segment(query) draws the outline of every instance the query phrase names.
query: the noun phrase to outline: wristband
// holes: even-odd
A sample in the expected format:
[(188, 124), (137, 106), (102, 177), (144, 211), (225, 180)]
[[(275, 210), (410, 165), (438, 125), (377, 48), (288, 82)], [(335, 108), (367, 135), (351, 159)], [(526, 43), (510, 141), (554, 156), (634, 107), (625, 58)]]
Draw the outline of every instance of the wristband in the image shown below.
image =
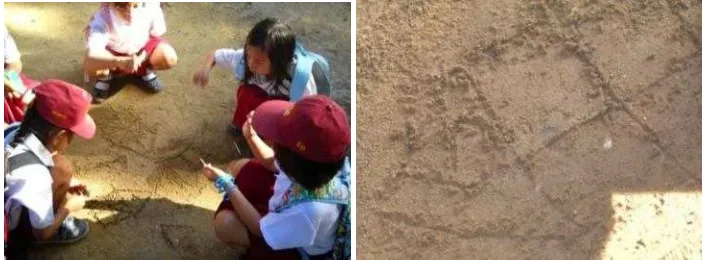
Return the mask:
[(31, 89), (27, 88), (24, 92), (21, 97), (21, 101), (25, 104), (29, 104), (35, 97), (34, 91)]
[(215, 180), (214, 184), (217, 189), (219, 193), (226, 193), (225, 195), (233, 191), (236, 187), (234, 183), (234, 178), (233, 176), (224, 174), (226, 175), (222, 175)]

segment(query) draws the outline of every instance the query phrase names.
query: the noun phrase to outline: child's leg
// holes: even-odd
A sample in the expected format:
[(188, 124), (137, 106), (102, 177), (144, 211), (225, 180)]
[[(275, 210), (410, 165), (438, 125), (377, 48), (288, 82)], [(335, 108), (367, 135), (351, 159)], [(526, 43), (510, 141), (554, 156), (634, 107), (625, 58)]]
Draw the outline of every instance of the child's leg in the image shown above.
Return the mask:
[(163, 86), (154, 70), (158, 69), (162, 70), (171, 68), (177, 64), (177, 56), (174, 49), (165, 41), (158, 37), (151, 37), (148, 42), (144, 45), (143, 50), (147, 57), (137, 70), (134, 75), (140, 77), (146, 90), (151, 93), (157, 93), (162, 90)]
[[(247, 249), (246, 255), (241, 259), (300, 259), (299, 251), (291, 249), (275, 251), (268, 246), (263, 238), (251, 235), (234, 212), (233, 207), (230, 201), (223, 201), (217, 209), (213, 223), (218, 239), (232, 248), (239, 250), (242, 248)], [(276, 178), (273, 171), (268, 170), (255, 160), (241, 160), (234, 163), (236, 168), (237, 162), (242, 163), (239, 167), (235, 182), (240, 190), (261, 216), (265, 215), (269, 212), (268, 207), (268, 202), (273, 194), (273, 186)], [(245, 233), (247, 236), (246, 241), (243, 241)]]
[(236, 109), (233, 116), (232, 125), (241, 132), (241, 128), (246, 120), (246, 116), (252, 111), (256, 109), (259, 105), (267, 101), (277, 99), (288, 100), (285, 98), (281, 98), (273, 97), (269, 96), (266, 92), (259, 87), (254, 85), (245, 84), (241, 84), (237, 90), (236, 97)]
[(178, 60), (176, 52), (170, 45), (164, 42), (160, 42), (150, 56), (149, 59), (150, 66), (154, 69), (159, 70), (166, 70), (176, 66)]
[(158, 37), (151, 37), (143, 48), (147, 56), (146, 60), (141, 65), (136, 72), (135, 75), (143, 77), (149, 74), (154, 70), (165, 70), (171, 68), (177, 64), (177, 55), (174, 49), (164, 40)]
[(68, 159), (62, 155), (57, 155), (53, 157), (54, 162), (54, 166), (52, 169), (51, 173), (53, 180), (52, 187), (54, 208), (55, 210), (59, 208), (66, 197), (69, 190), (72, 177), (73, 168), (71, 164)]
[(249, 239), (248, 232), (246, 228), (233, 210), (228, 209), (224, 209), (217, 212), (213, 224), (216, 236), (219, 241), (231, 248), (237, 250), (241, 254), (245, 254), (249, 247)]
[(240, 160), (231, 161), (227, 166), (228, 173), (229, 173), (236, 178), (238, 174), (244, 166), (245, 165), (251, 160), (249, 159), (238, 159)]

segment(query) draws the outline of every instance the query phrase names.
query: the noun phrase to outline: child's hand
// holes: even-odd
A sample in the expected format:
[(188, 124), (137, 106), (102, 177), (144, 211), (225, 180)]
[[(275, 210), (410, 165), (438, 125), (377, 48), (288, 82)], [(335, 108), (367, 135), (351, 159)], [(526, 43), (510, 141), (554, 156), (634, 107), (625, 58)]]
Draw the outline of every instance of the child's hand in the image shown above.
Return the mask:
[(30, 104), (34, 99), (36, 95), (31, 91), (26, 91), (28, 92), (23, 95), (22, 96), (22, 102), (26, 105)]
[(136, 72), (141, 65), (145, 60), (147, 58), (145, 50), (140, 52), (129, 57), (122, 58), (119, 63), (119, 67), (121, 70), (128, 71), (132, 72), (132, 73)]
[(84, 208), (85, 204), (85, 197), (83, 196), (74, 195), (70, 194), (67, 194), (67, 196), (62, 206), (66, 209), (71, 212), (75, 212), (80, 210)]
[(210, 68), (204, 68), (199, 70), (194, 74), (193, 79), (194, 84), (199, 85), (197, 86), (203, 87), (207, 86), (209, 79)]
[(148, 59), (147, 53), (145, 50), (141, 50), (140, 52), (135, 55), (134, 56), (135, 59), (138, 65), (135, 69), (136, 71), (140, 65), (147, 59)]
[(77, 195), (89, 196), (89, 192), (86, 185), (82, 184), (77, 180), (73, 178), (70, 182), (70, 186), (68, 191), (70, 194)]
[(7, 80), (5, 80), (4, 83), (4, 90), (5, 96), (9, 98), (10, 99), (16, 99), (21, 97), (21, 93), (19, 93), (18, 89), (11, 81)]
[(252, 118), (254, 114), (254, 111), (251, 111), (247, 116), (247, 118), (243, 126), (242, 127), (242, 133), (245, 138), (249, 138), (257, 134), (255, 130), (253, 129), (252, 124)]
[(211, 181), (214, 182), (218, 177), (224, 175), (228, 175), (225, 172), (215, 167), (210, 164), (205, 164), (202, 170), (203, 175)]

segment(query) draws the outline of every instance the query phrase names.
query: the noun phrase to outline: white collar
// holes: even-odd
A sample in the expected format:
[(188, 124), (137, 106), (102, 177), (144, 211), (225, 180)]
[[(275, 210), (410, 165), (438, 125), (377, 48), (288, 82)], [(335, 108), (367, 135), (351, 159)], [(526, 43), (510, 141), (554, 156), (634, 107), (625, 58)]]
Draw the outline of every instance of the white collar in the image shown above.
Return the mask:
[(30, 133), (28, 136), (23, 139), (21, 144), (27, 148), (31, 152), (35, 154), (45, 166), (50, 167), (54, 166), (52, 155), (45, 147), (41, 142), (34, 134)]

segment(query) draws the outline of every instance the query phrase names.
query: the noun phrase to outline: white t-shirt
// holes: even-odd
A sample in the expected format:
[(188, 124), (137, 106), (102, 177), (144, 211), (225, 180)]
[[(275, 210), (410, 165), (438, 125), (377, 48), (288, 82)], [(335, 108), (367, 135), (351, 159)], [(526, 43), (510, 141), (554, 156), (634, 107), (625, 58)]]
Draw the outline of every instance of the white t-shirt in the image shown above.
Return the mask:
[(89, 28), (87, 44), (87, 48), (92, 49), (103, 49), (107, 47), (115, 52), (132, 55), (136, 53), (145, 46), (151, 36), (157, 37), (163, 35), (166, 31), (166, 26), (163, 12), (160, 6), (160, 2), (146, 2), (141, 4), (133, 11), (131, 23), (127, 23), (118, 17), (114, 10), (109, 7), (103, 7), (95, 13), (92, 20), (89, 24)]
[(4, 63), (9, 64), (7, 63), (12, 63), (17, 61), (20, 60), (21, 55), (18, 49), (14, 40), (7, 29), (5, 25), (3, 28), (4, 32), (4, 59), (5, 59)]
[(280, 202), (282, 197), (285, 193), (292, 183), (288, 176), (281, 172), (279, 172), (276, 178), (274, 189), (274, 193), (269, 202), (269, 210), (271, 211), (260, 220), (260, 228), (263, 236), (268, 245), (276, 250), (295, 248), (302, 248), (310, 255), (319, 255), (327, 253), (333, 249), (340, 211), (340, 207), (335, 204), (316, 202), (306, 202), (297, 204), (278, 213), (275, 212), (275, 208)]
[[(214, 55), (216, 65), (223, 68), (228, 69), (236, 73), (236, 70), (239, 63), (243, 58), (244, 53), (244, 49), (233, 50), (235, 49), (218, 49)], [(249, 84), (258, 86), (265, 91), (271, 96), (289, 96), (288, 86), (290, 86), (290, 81), (284, 80), (280, 87), (275, 87), (273, 81), (268, 80), (265, 76), (256, 75), (251, 78)], [(308, 96), (317, 94), (317, 84), (313, 75), (311, 74), (307, 83), (303, 96)], [(296, 62), (295, 58), (289, 69), (289, 72), (292, 76)]]
[(52, 185), (53, 181), (50, 171), (47, 167), (53, 167), (54, 165), (51, 154), (42, 144), (38, 138), (31, 133), (22, 143), (11, 149), (8, 159), (18, 154), (29, 152), (34, 153), (40, 160), (43, 164), (34, 164), (21, 167), (10, 172), (7, 176), (7, 188), (5, 191), (5, 211), (9, 216), (9, 226), (10, 230), (14, 230), (19, 223), (21, 212), (23, 206), (28, 209), (31, 226), (36, 229), (42, 229), (51, 225), (54, 221)]

